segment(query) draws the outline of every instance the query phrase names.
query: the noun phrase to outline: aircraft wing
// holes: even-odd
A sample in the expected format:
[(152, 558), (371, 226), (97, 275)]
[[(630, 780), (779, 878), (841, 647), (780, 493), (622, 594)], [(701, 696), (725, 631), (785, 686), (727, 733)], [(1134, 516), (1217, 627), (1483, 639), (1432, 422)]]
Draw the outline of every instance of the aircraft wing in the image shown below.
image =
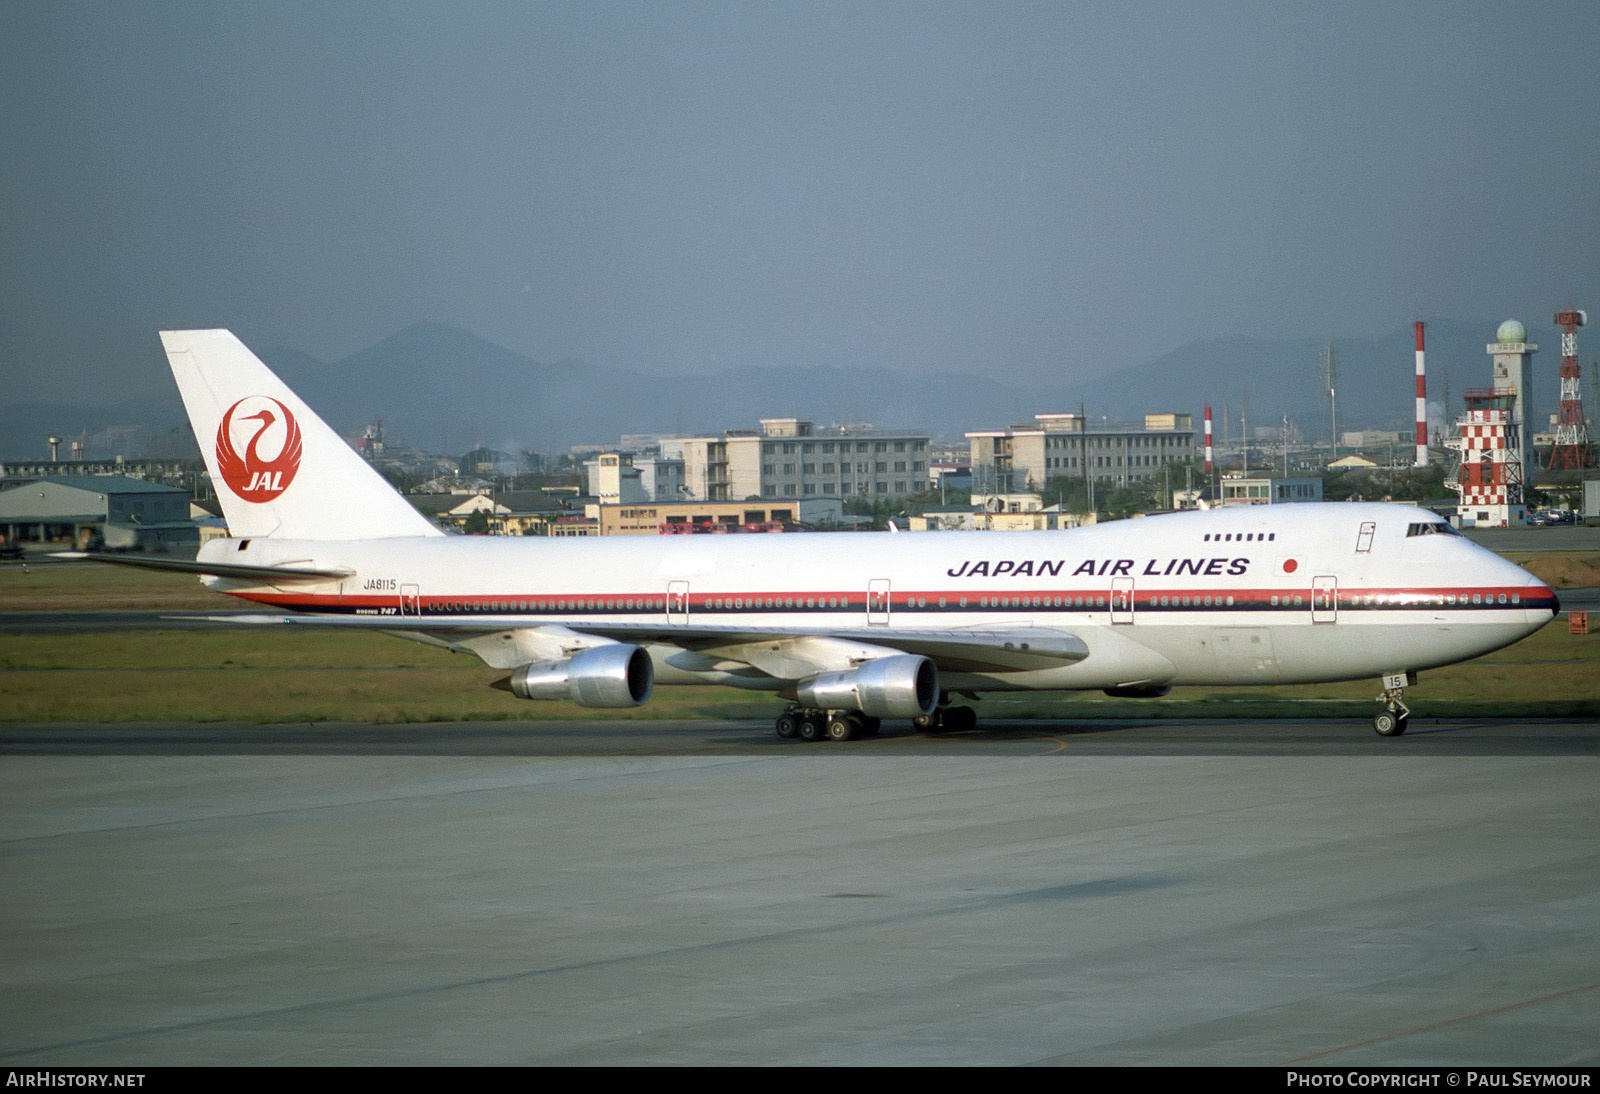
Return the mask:
[(928, 656), (944, 672), (1004, 672), (1051, 668), (1084, 660), (1090, 651), (1082, 639), (1067, 629), (1028, 627), (933, 631), (878, 627), (836, 629), (615, 623), (519, 625), (509, 621), (497, 626), (486, 620), (423, 620), (398, 615), (372, 616), (262, 613), (183, 617), (239, 626), (280, 625), (376, 630), (479, 656), (493, 668), (512, 668), (537, 660), (564, 657), (581, 648), (611, 641), (674, 646), (685, 652), (684, 668), (707, 666), (720, 661), (741, 661), (779, 679), (799, 679), (823, 671), (849, 667), (877, 657), (900, 653)]
[(583, 626), (584, 630), (618, 640), (675, 645), (691, 653), (748, 663), (781, 678), (800, 678), (813, 672), (838, 667), (894, 652), (926, 656), (945, 671), (964, 672), (1019, 671), (1054, 667), (1083, 660), (1089, 655), (1087, 645), (1069, 630), (1037, 627), (978, 630), (925, 631), (882, 627), (867, 627), (822, 631), (805, 628), (750, 629), (741, 627), (648, 626)]

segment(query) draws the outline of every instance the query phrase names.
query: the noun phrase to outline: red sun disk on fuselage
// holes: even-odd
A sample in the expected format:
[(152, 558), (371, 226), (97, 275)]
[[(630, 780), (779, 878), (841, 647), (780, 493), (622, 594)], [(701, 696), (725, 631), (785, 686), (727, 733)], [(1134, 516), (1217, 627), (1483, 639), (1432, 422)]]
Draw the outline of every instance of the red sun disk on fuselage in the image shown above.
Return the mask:
[[(291, 412), (278, 400), (265, 396), (250, 396), (235, 402), (223, 415), (216, 438), (216, 455), (220, 475), (231, 491), (246, 502), (261, 503), (275, 499), (291, 485), (300, 466), (303, 444), (300, 426)], [(234, 429), (236, 422), (243, 433), (251, 422), (260, 422), (249, 435), (242, 456), (235, 442)], [(264, 446), (270, 451), (275, 444), (277, 452), (270, 456), (262, 454)], [(240, 414), (241, 409), (256, 412)]]

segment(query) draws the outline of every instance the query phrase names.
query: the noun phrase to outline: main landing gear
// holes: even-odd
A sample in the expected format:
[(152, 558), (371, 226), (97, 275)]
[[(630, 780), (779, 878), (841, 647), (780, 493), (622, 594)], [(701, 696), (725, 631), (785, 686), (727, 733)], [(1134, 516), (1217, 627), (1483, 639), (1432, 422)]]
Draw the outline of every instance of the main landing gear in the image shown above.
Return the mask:
[(830, 711), (791, 705), (776, 719), (775, 726), (778, 737), (788, 739), (844, 741), (877, 735), (881, 723), (879, 719), (854, 711)]
[(1416, 673), (1394, 673), (1383, 676), (1383, 693), (1376, 699), (1385, 705), (1373, 718), (1373, 727), (1379, 736), (1392, 737), (1402, 735), (1407, 729), (1410, 711), (1402, 701), (1402, 692), (1405, 687), (1416, 682)]
[[(840, 710), (823, 710), (792, 704), (774, 721), (777, 736), (786, 739), (846, 741), (877, 735), (881, 724), (880, 719), (856, 711)], [(972, 708), (941, 703), (931, 714), (915, 718), (911, 721), (917, 729), (925, 733), (966, 732), (977, 728), (977, 715)]]
[(972, 707), (940, 705), (929, 715), (913, 719), (913, 725), (919, 730), (926, 733), (935, 734), (946, 732), (969, 732), (976, 728), (977, 722), (976, 712)]

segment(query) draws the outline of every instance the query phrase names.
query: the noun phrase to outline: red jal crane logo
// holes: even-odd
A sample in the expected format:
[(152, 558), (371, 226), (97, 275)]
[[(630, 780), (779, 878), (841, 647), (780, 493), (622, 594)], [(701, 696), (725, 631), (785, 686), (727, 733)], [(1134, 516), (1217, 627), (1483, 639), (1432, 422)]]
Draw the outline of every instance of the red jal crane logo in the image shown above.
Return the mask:
[[(235, 402), (224, 414), (217, 433), (216, 452), (219, 470), (228, 487), (243, 500), (260, 504), (275, 499), (292, 483), (301, 462), (303, 445), (300, 427), (291, 412), (278, 400), (263, 396), (252, 396)], [(247, 438), (242, 457), (236, 441)], [(249, 423), (258, 423), (251, 432)]]

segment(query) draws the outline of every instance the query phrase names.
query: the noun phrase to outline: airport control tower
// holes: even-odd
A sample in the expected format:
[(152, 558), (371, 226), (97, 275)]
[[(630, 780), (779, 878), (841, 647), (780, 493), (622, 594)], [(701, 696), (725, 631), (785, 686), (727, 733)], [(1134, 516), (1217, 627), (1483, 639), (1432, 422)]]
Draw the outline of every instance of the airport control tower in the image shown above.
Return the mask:
[(1460, 495), (1459, 515), (1463, 527), (1503, 527), (1522, 523), (1525, 513), (1524, 486), (1530, 482), (1533, 469), (1531, 431), (1527, 426), (1531, 388), (1531, 355), (1538, 347), (1527, 342), (1524, 324), (1509, 319), (1498, 326), (1496, 341), (1488, 344), (1487, 351), (1494, 359), (1491, 388), (1469, 388), (1464, 392), (1465, 413), (1458, 423), (1457, 436), (1447, 443), (1460, 453), (1454, 481), (1446, 484)]
[(1530, 480), (1532, 470), (1535, 466), (1530, 419), (1532, 391), (1531, 357), (1539, 346), (1528, 342), (1524, 323), (1509, 318), (1498, 326), (1495, 341), (1487, 345), (1486, 351), (1493, 358), (1492, 389), (1497, 396), (1511, 396), (1510, 400), (1502, 403), (1509, 411), (1509, 423), (1515, 431), (1513, 443), (1517, 446), (1516, 459)]

